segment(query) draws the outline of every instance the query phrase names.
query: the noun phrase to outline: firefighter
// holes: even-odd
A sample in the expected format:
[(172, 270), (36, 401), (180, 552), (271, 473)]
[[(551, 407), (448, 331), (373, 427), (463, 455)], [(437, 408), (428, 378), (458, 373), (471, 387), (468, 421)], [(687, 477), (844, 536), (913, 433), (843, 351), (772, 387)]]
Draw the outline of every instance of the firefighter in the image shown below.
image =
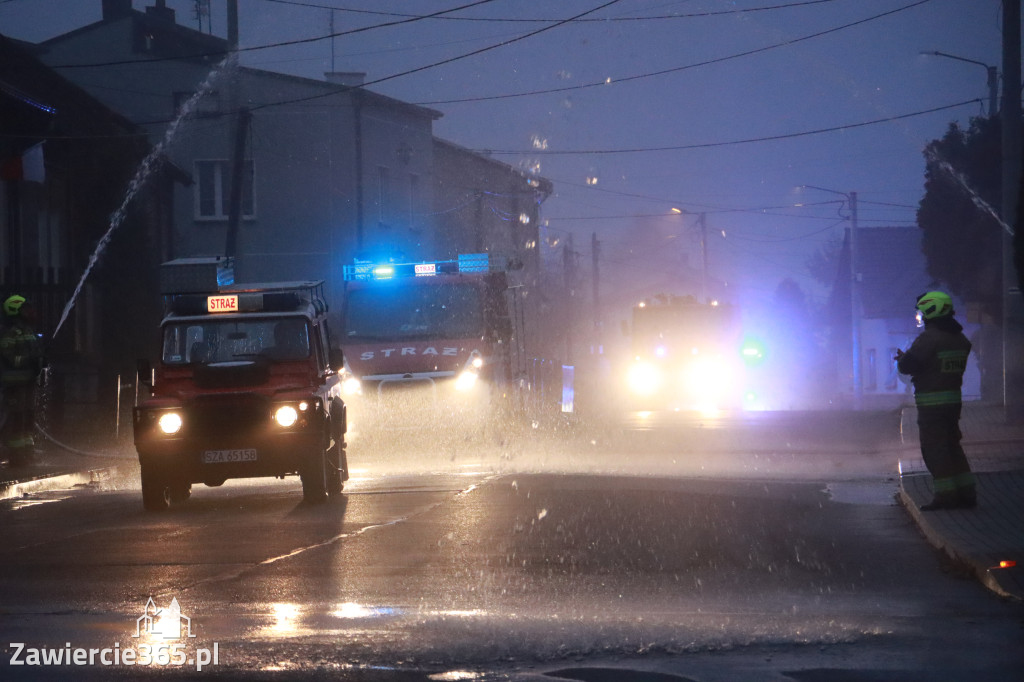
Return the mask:
[(34, 445), (34, 388), (43, 366), (43, 354), (42, 341), (33, 328), (31, 309), (23, 296), (15, 294), (7, 298), (2, 305), (6, 324), (0, 335), (0, 383), (3, 393), (3, 406), (6, 419), (0, 432), (0, 440), (6, 457), (11, 465), (26, 465), (32, 457)]
[(940, 291), (930, 291), (918, 297), (916, 305), (919, 323), (923, 321), (924, 329), (907, 351), (897, 350), (897, 367), (901, 373), (910, 375), (913, 382), (922, 456), (933, 479), (934, 499), (920, 508), (924, 511), (957, 508), (971, 508), (977, 505), (975, 480), (961, 444), (962, 435), (959, 426), (962, 404), (961, 388), (971, 344), (962, 332), (963, 328), (954, 318), (953, 302), (949, 295)]

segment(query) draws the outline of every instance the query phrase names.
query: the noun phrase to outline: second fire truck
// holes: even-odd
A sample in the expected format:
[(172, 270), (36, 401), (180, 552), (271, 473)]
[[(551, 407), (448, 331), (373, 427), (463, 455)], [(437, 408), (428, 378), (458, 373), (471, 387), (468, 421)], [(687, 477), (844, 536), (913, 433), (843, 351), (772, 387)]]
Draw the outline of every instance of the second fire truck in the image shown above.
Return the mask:
[(351, 409), (350, 423), (357, 432), (384, 429), (415, 429), (431, 424), (459, 427), (485, 419), (512, 399), (523, 360), (522, 338), (514, 290), (509, 285), (507, 269), (502, 261), (488, 254), (469, 254), (450, 260), (422, 262), (358, 262), (345, 268), (345, 297), (341, 343), (345, 359), (345, 394)]

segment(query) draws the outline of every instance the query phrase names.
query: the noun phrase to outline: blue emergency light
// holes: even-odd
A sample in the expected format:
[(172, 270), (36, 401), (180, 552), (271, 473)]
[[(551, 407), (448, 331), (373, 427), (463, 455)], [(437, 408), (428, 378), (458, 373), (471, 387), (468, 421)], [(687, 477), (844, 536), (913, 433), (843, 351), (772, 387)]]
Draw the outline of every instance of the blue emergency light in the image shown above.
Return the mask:
[(422, 277), (443, 274), (484, 273), (502, 270), (499, 263), (487, 253), (477, 253), (475, 254), (460, 254), (456, 260), (409, 262), (405, 263), (370, 261), (356, 259), (354, 265), (343, 265), (343, 277), (344, 281), (365, 280), (383, 280), (400, 277)]

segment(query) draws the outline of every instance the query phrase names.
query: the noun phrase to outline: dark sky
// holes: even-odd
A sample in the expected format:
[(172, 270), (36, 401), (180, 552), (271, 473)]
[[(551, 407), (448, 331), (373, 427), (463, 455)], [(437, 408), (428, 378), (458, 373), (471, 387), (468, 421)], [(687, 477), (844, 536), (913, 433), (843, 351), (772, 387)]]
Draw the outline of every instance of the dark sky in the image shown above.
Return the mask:
[[(694, 293), (679, 275), (683, 263), (701, 267), (696, 213), (706, 212), (710, 275), (729, 282), (732, 297), (751, 304), (768, 301), (783, 278), (793, 277), (817, 303), (828, 293), (807, 274), (806, 258), (848, 226), (842, 194), (798, 188), (807, 184), (858, 195), (860, 226), (912, 226), (923, 189), (923, 145), (988, 109), (984, 66), (920, 53), (934, 50), (1000, 66), (1000, 0), (562, 0), (556, 3), (496, 0), (438, 18), (418, 20), (294, 46), (244, 52), (242, 64), (314, 78), (330, 70), (366, 72), (368, 82), (479, 51), (471, 56), (371, 86), (379, 92), (445, 112), (434, 133), (471, 149), (490, 150), (501, 160), (537, 171), (554, 182), (555, 192), (542, 209), (550, 242), (572, 235), (583, 266), (589, 266), (591, 234), (596, 233), (603, 243), (602, 281), (624, 301), (661, 292)], [(395, 22), (468, 4), (470, 0), (319, 0), (312, 2), (240, 0), (240, 43), (246, 48), (326, 35), (337, 32)], [(34, 42), (100, 19), (100, 0), (0, 0), (0, 32)], [(182, 24), (198, 28), (189, 0), (167, 0)], [(212, 0), (212, 33), (226, 35), (224, 1)], [(136, 10), (154, 3), (136, 0)]]

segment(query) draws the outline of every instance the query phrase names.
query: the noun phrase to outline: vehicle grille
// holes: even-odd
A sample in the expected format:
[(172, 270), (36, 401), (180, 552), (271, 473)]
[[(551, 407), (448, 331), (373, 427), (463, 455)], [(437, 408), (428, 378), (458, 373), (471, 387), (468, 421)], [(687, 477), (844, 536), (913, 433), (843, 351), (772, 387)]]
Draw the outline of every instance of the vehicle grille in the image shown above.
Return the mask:
[(223, 397), (206, 397), (190, 402), (185, 409), (189, 435), (193, 436), (212, 435), (223, 435), (227, 432), (248, 432), (265, 428), (270, 418), (270, 406), (266, 399), (251, 395), (237, 396)]

